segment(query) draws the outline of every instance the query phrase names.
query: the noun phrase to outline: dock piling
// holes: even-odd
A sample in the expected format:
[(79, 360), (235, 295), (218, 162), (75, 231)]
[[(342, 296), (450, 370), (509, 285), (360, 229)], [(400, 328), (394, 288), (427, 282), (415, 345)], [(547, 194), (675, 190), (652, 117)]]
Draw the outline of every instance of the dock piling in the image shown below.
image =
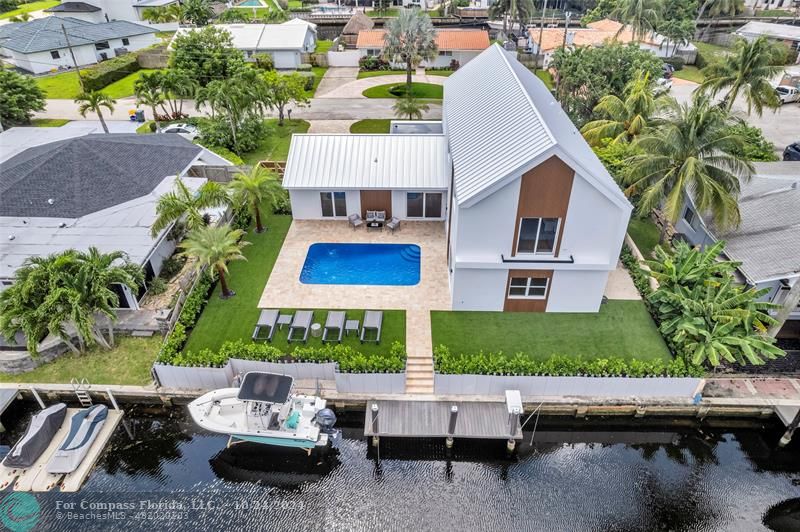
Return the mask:
[(30, 387), (30, 389), (31, 393), (41, 409), (44, 410), (46, 407), (44, 403), (38, 393), (34, 387)]
[(779, 441), (778, 446), (780, 447), (784, 447), (789, 444), (792, 438), (795, 431), (800, 423), (800, 409), (799, 409), (792, 420), (787, 427), (787, 429)]
[(452, 405), (450, 409), (450, 413), (448, 429), (448, 436), (446, 439), (446, 447), (449, 449), (453, 447), (453, 436), (455, 432), (458, 414), (458, 405)]
[(371, 422), (373, 435), (372, 442), (373, 446), (377, 447), (379, 444), (379, 435), (378, 420), (379, 408), (377, 403), (372, 403), (371, 408)]

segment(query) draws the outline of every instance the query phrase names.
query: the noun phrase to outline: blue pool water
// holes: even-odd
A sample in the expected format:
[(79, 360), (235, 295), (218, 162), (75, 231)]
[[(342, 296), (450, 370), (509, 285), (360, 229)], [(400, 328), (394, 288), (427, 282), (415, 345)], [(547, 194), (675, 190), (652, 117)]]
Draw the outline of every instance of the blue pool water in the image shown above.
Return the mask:
[(375, 285), (410, 286), (418, 284), (420, 279), (420, 265), (421, 251), (419, 246), (411, 244), (368, 244), (346, 243), (317, 243), (310, 246), (300, 276), (300, 282), (306, 284)]
[(244, 1), (238, 4), (238, 6), (257, 7), (262, 7), (264, 4), (260, 1), (262, 0), (244, 0)]

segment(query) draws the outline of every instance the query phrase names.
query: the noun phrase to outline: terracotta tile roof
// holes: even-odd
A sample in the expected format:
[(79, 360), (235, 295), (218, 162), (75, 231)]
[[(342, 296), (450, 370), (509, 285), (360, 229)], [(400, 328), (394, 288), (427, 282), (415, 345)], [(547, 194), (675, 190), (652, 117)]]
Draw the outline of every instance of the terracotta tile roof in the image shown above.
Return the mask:
[[(569, 29), (569, 33), (573, 35), (572, 40), (572, 46), (601, 46), (606, 40), (614, 40), (624, 43), (630, 43), (635, 41), (631, 32), (627, 27), (617, 36), (617, 32), (622, 25), (618, 22), (606, 19), (588, 24), (586, 28)], [(562, 46), (564, 36), (564, 29), (556, 28), (545, 28), (542, 33), (542, 50), (546, 53)], [(538, 43), (540, 29), (536, 28), (529, 28), (528, 32), (534, 43)], [(651, 35), (642, 40), (647, 44), (657, 44)]]
[(587, 24), (587, 27), (601, 31), (615, 32), (616, 33), (622, 25), (621, 23), (610, 19), (603, 19)]
[[(436, 43), (439, 50), (483, 50), (489, 47), (490, 44), (488, 32), (484, 30), (460, 29), (443, 29), (437, 31)], [(363, 30), (359, 32), (356, 44), (356, 48), (381, 48), (384, 42), (385, 30), (380, 29), (378, 30)]]

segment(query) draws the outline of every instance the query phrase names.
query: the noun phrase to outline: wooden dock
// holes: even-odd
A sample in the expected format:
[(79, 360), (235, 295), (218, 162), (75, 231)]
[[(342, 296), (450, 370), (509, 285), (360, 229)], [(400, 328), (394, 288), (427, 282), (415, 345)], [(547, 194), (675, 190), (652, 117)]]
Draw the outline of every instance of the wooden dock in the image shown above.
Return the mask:
[(0, 490), (4, 489), (13, 482), (15, 491), (36, 492), (50, 491), (59, 486), (62, 492), (77, 492), (85, 481), (91, 471), (102, 454), (107, 444), (123, 417), (123, 410), (109, 409), (106, 421), (81, 464), (76, 471), (66, 475), (47, 473), (46, 466), (68, 433), (72, 416), (81, 409), (69, 408), (67, 412), (64, 422), (49, 445), (34, 465), (27, 469), (14, 469), (0, 466)]
[(4, 412), (18, 396), (20, 394), (15, 390), (5, 388), (7, 389), (0, 389), (0, 415)]
[[(465, 402), (443, 401), (389, 400), (373, 400), (366, 403), (364, 435), (368, 437), (429, 438), (459, 438), (517, 440), (523, 439), (519, 416), (510, 414), (505, 402)], [(377, 405), (377, 423), (374, 422), (374, 405)], [(452, 407), (456, 408), (455, 414)]]

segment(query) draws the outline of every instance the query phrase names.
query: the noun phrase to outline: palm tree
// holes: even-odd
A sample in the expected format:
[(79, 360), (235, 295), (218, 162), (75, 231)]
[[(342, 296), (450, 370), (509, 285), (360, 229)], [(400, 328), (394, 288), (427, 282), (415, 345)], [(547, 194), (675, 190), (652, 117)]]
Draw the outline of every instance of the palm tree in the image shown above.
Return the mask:
[(587, 142), (594, 146), (598, 145), (606, 138), (612, 139), (612, 143), (631, 141), (647, 129), (649, 120), (655, 111), (657, 103), (661, 101), (654, 96), (650, 79), (649, 72), (640, 72), (624, 87), (624, 100), (613, 94), (605, 95), (594, 108), (593, 112), (606, 118), (591, 121), (584, 125), (581, 131)]
[(228, 186), (231, 191), (236, 205), (246, 204), (256, 220), (256, 232), (261, 234), (264, 230), (260, 209), (265, 199), (269, 207), (273, 208), (282, 189), (276, 175), (256, 164), (248, 174), (238, 172)]
[(156, 207), (156, 218), (151, 227), (151, 235), (154, 239), (162, 231), (178, 220), (185, 219), (185, 226), (189, 231), (206, 225), (206, 221), (202, 211), (211, 208), (218, 207), (227, 203), (229, 199), (224, 187), (218, 183), (209, 181), (202, 185), (197, 192), (193, 191), (178, 177), (175, 182), (175, 186), (173, 190), (159, 197)]
[(747, 103), (747, 113), (750, 114), (753, 108), (760, 117), (765, 106), (774, 109), (781, 105), (771, 81), (783, 68), (773, 64), (775, 49), (764, 36), (751, 41), (740, 39), (735, 42), (733, 54), (726, 56), (722, 61), (710, 64), (703, 69), (704, 80), (700, 86), (700, 90), (707, 91), (712, 97), (727, 89), (723, 102), (729, 112), (735, 100), (741, 95)]
[[(705, 0), (698, 11), (698, 15), (695, 21), (696, 29), (700, 20), (705, 13), (709, 14), (711, 21), (721, 16), (733, 16), (744, 10), (744, 4), (743, 0)], [(696, 35), (698, 38), (705, 39), (713, 24), (706, 24), (702, 32), (698, 31)]]
[(221, 292), (220, 297), (226, 299), (236, 294), (229, 289), (225, 276), (228, 272), (227, 263), (233, 260), (246, 260), (241, 251), (243, 247), (250, 244), (250, 242), (240, 240), (244, 234), (243, 230), (233, 229), (226, 224), (221, 226), (206, 226), (193, 229), (179, 247), (183, 249), (181, 255), (197, 258), (196, 267), (199, 270), (207, 266), (212, 268), (219, 277)]
[(78, 110), (82, 117), (86, 117), (87, 112), (91, 111), (96, 113), (100, 121), (105, 133), (110, 133), (100, 109), (104, 107), (113, 113), (116, 100), (105, 94), (99, 91), (82, 92), (74, 101), (80, 104)]
[(163, 106), (165, 101), (165, 97), (159, 86), (159, 73), (144, 74), (134, 83), (134, 92), (136, 96), (136, 104), (150, 107), (157, 130), (160, 131), (160, 125), (157, 108), (159, 106)]
[(409, 120), (420, 120), (423, 116), (423, 112), (427, 112), (430, 108), (427, 104), (416, 98), (409, 93), (405, 97), (397, 99), (393, 105), (393, 109), (396, 115), (400, 118), (408, 117)]
[(611, 18), (624, 24), (618, 31), (617, 36), (628, 26), (631, 30), (633, 39), (640, 42), (649, 34), (655, 31), (656, 26), (660, 20), (664, 8), (663, 3), (659, 0), (620, 0), (616, 7), (610, 14)]
[(511, 31), (513, 31), (515, 21), (519, 24), (520, 29), (524, 28), (526, 23), (530, 21), (534, 15), (535, 6), (533, 0), (497, 0), (489, 6), (489, 16), (492, 21), (502, 17), (503, 23), (503, 35), (506, 35), (508, 31), (508, 21), (511, 20)]
[[(630, 196), (641, 192), (638, 208), (640, 214), (647, 214), (661, 206), (669, 221), (676, 223), (690, 195), (700, 213), (710, 212), (718, 228), (738, 227), (740, 216), (737, 199), (740, 189), (740, 180), (749, 180), (753, 171), (751, 163), (731, 154), (742, 148), (742, 139), (730, 133), (731, 119), (725, 111), (710, 104), (708, 97), (700, 95), (692, 104), (679, 104), (673, 99), (666, 100), (663, 122), (658, 128), (638, 138), (634, 144), (643, 152), (629, 158), (627, 162), (629, 170), (625, 178), (626, 194)], [(667, 224), (665, 223), (660, 237), (663, 243)]]
[(392, 57), (395, 62), (406, 64), (407, 86), (407, 94), (412, 93), (412, 69), (423, 60), (431, 60), (437, 55), (436, 33), (429, 16), (420, 10), (416, 9), (403, 9), (397, 18), (391, 19), (387, 26), (387, 33), (385, 37), (383, 52), (386, 56)]

